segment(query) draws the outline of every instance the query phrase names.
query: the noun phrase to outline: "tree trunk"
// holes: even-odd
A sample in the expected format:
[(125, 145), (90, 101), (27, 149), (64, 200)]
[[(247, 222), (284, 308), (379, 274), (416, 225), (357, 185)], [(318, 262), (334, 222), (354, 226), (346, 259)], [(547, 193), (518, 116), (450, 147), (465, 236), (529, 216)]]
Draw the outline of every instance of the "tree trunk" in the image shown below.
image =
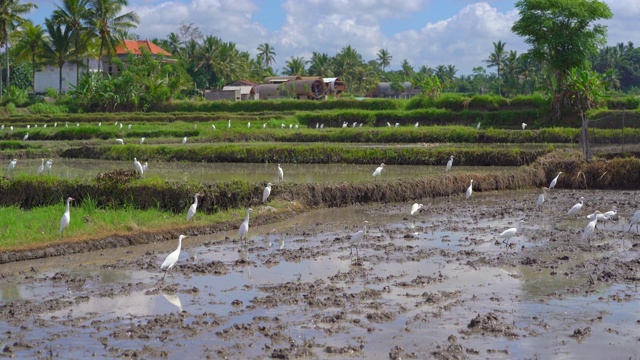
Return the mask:
[(9, 51), (9, 47), (8, 36), (6, 36), (5, 39), (5, 43), (6, 69), (6, 73), (7, 71), (6, 78), (6, 89), (8, 96), (10, 93), (10, 70)]
[(581, 144), (581, 148), (586, 161), (591, 161), (592, 157), (591, 147), (590, 144), (588, 130), (588, 119), (585, 114), (585, 113), (581, 111), (582, 127), (580, 140)]
[(62, 96), (62, 71), (64, 64), (60, 65), (59, 66), (59, 91), (58, 98), (59, 100)]

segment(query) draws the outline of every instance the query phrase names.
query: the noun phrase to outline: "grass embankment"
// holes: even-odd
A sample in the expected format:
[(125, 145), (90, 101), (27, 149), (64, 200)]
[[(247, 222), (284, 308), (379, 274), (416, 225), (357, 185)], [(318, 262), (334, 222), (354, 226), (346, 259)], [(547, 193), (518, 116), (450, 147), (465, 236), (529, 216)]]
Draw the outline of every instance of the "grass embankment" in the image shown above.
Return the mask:
[(70, 148), (59, 154), (66, 158), (79, 158), (128, 161), (135, 157), (139, 159), (159, 161), (220, 162), (265, 163), (312, 163), (323, 164), (330, 163), (371, 164), (384, 163), (388, 165), (444, 165), (451, 154), (456, 157), (456, 164), (468, 166), (518, 166), (531, 163), (538, 157), (553, 150), (551, 146), (544, 148), (532, 149), (484, 147), (432, 147), (422, 146), (400, 147), (390, 146), (386, 147), (374, 146), (369, 147), (317, 144), (308, 145), (258, 144), (225, 144), (221, 145), (202, 145), (180, 146), (154, 145), (124, 145)]

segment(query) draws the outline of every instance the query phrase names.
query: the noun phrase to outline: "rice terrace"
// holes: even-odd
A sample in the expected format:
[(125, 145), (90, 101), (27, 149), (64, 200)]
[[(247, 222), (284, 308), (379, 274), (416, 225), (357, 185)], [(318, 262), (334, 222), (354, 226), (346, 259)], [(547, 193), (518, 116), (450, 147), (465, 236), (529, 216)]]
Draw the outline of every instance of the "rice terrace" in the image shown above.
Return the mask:
[[(0, 94), (0, 292), (0, 355), (15, 358), (45, 358), (412, 359), (639, 359), (640, 289), (640, 76), (626, 72), (640, 51), (630, 44), (619, 46), (619, 82), (610, 83), (615, 69), (602, 68), (610, 48), (603, 45), (606, 34), (598, 25), (579, 29), (578, 25), (612, 17), (605, 2), (581, 0), (564, 1), (557, 9), (536, 9), (540, 2), (517, 1), (520, 17), (511, 30), (540, 49), (510, 60), (500, 41), (485, 63), (498, 72), (471, 77), (425, 67), (410, 73), (388, 69), (388, 52), (367, 63), (359, 56), (359, 69), (347, 69), (345, 59), (356, 50), (349, 46), (326, 60), (332, 71), (325, 74), (316, 59), (296, 65), (293, 57), (279, 75), (270, 65), (273, 49), (261, 43), (255, 61), (219, 38), (205, 36), (192, 44), (195, 52), (189, 56), (188, 41), (173, 50), (169, 39), (149, 41), (120, 39), (114, 49), (95, 33), (93, 53), (69, 34), (64, 43), (53, 41), (72, 27), (64, 13), (73, 1), (63, 1), (42, 29), (48, 49), (38, 63), (25, 56), (22, 40), (33, 23), (15, 20), (9, 60), (4, 52)], [(574, 39), (584, 35), (589, 46), (558, 61), (551, 44), (533, 29), (532, 12), (550, 17), (549, 24), (564, 16), (576, 16)], [(66, 45), (76, 50), (67, 53), (64, 86), (50, 47)], [(235, 58), (213, 59), (202, 54), (208, 46), (233, 53)], [(94, 10), (101, 1), (113, 2), (120, 13), (127, 1), (88, 0), (85, 5)], [(14, 15), (31, 8), (28, 2), (12, 0)], [(125, 12), (122, 24), (135, 27), (138, 15)], [(516, 73), (527, 61), (538, 65), (525, 75)], [(41, 84), (53, 75), (58, 88)], [(87, 27), (96, 11), (83, 14)], [(581, 15), (570, 10), (573, 6), (585, 7)]]

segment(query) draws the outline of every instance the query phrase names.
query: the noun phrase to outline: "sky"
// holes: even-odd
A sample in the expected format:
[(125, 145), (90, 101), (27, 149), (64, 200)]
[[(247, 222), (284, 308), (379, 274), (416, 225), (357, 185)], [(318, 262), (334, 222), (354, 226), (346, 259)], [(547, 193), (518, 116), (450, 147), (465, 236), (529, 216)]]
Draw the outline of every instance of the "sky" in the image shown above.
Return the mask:
[[(135, 11), (141, 19), (137, 29), (131, 30), (142, 39), (165, 38), (172, 32), (178, 33), (181, 24), (195, 24), (204, 35), (212, 35), (237, 44), (238, 48), (256, 56), (258, 44), (269, 43), (276, 51), (275, 69), (281, 69), (289, 58), (301, 56), (308, 60), (314, 51), (334, 55), (349, 44), (362, 55), (365, 61), (375, 60), (380, 49), (387, 49), (392, 56), (391, 69), (398, 69), (405, 58), (417, 70), (420, 66), (455, 65), (459, 75), (471, 73), (474, 67), (486, 66), (485, 61), (493, 49), (493, 42), (502, 41), (506, 43), (506, 51), (514, 50), (521, 54), (530, 48), (521, 38), (511, 32), (511, 26), (519, 18), (515, 6), (516, 0), (487, 0), (483, 1), (465, 0), (129, 0), (126, 11)], [(614, 13), (613, 18), (602, 23), (608, 26), (608, 42), (611, 46), (621, 42), (640, 44), (640, 0), (604, 0)], [(40, 25), (53, 11), (61, 0), (29, 0), (40, 7), (25, 16)]]

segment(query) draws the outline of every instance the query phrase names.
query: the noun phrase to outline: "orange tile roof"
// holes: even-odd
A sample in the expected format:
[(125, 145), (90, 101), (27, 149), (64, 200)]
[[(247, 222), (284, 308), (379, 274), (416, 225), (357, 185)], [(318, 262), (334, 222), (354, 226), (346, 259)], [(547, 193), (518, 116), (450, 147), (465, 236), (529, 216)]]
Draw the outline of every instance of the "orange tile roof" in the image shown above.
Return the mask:
[(171, 54), (163, 49), (157, 45), (148, 40), (124, 40), (123, 43), (116, 46), (116, 55), (125, 55), (130, 52), (136, 55), (142, 54), (140, 48), (144, 47), (154, 55), (172, 56)]

